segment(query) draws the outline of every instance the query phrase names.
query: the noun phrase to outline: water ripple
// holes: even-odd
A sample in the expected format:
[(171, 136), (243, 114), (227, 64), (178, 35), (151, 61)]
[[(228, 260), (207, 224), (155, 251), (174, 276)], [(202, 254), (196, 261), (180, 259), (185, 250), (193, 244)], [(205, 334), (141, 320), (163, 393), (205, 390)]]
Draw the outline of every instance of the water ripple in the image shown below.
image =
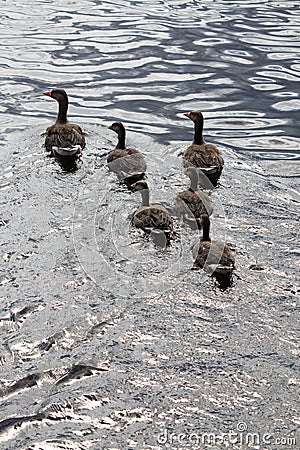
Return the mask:
[[(77, 86), (77, 98), (73, 110), (76, 115), (94, 121), (94, 110), (99, 109), (99, 115), (120, 118), (125, 115), (138, 123), (144, 132), (168, 137), (165, 125), (153, 126), (153, 115), (172, 124), (177, 111), (186, 107), (206, 109), (205, 96), (217, 109), (223, 106), (214, 100), (222, 95), (231, 114), (238, 115), (243, 120), (242, 111), (268, 111), (267, 120), (272, 121), (275, 127), (272, 133), (276, 132), (276, 124), (286, 119), (272, 111), (283, 113), (298, 110), (298, 101), (287, 98), (299, 95), (294, 83), (300, 80), (297, 62), (298, 39), (298, 23), (294, 12), (295, 4), (290, 2), (289, 16), (280, 9), (280, 3), (272, 2), (267, 9), (259, 2), (254, 3), (253, 10), (243, 4), (243, 14), (235, 12), (222, 1), (200, 5), (188, 1), (185, 5), (174, 2), (152, 1), (145, 10), (141, 2), (103, 2), (101, 8), (94, 1), (84, 1), (76, 13), (67, 2), (61, 6), (59, 12), (51, 3), (43, 4), (43, 11), (36, 3), (32, 5), (32, 13), (30, 25), (26, 19), (26, 13), (7, 8), (4, 20), (7, 32), (2, 35), (4, 44), (0, 61), (3, 72), (4, 89), (11, 96), (21, 89), (23, 94), (21, 110), (31, 112), (34, 107), (31, 93), (55, 85), (67, 87)], [(49, 102), (36, 102), (37, 114), (48, 117), (53, 108)], [(268, 60), (280, 60), (286, 63), (273, 65), (261, 59), (266, 53)], [(183, 131), (173, 126), (172, 136), (182, 137)], [(261, 123), (257, 122), (257, 134), (265, 133), (265, 127), (260, 127)], [(12, 119), (19, 108), (18, 102), (12, 110)], [(229, 107), (228, 97), (236, 99)], [(13, 25), (18, 20), (18, 35)], [(280, 102), (272, 96), (282, 96)], [(168, 109), (170, 102), (174, 112)], [(294, 127), (290, 121), (288, 129)], [(253, 26), (259, 21), (259, 27)], [(198, 27), (199, 13), (201, 18)]]
[[(293, 434), (297, 418), (297, 334), (299, 251), (299, 130), (299, 1), (262, 1), (187, 0), (115, 1), (83, 0), (77, 5), (72, 1), (30, 0), (23, 9), (17, 2), (2, 2), (0, 34), (2, 44), (0, 58), (1, 164), (0, 185), (2, 205), (0, 223), (2, 233), (0, 282), (1, 292), (0, 329), (1, 398), (0, 441), (4, 449), (93, 448), (158, 448), (157, 437), (167, 429), (178, 435), (203, 430), (221, 435), (243, 423), (253, 433)], [(188, 186), (179, 155), (192, 140), (193, 126), (183, 115), (184, 111), (201, 108), (205, 118), (204, 138), (219, 145), (226, 162), (219, 187), (210, 194), (215, 204), (212, 234), (227, 241), (236, 255), (237, 267), (232, 286), (224, 291), (203, 273), (193, 269), (190, 247), (198, 238), (197, 232), (179, 228), (179, 218), (173, 217), (181, 236), (167, 253), (160, 253), (131, 226), (129, 218), (140, 200), (117, 182), (105, 165), (106, 155), (116, 142), (107, 127), (113, 119), (125, 121), (129, 145), (140, 148), (146, 156), (152, 198), (160, 200), (172, 210), (175, 194)], [(65, 174), (52, 158), (45, 157), (42, 132), (55, 120), (57, 105), (41, 94), (55, 86), (66, 88), (70, 98), (69, 117), (85, 128), (87, 144), (78, 172)], [(224, 443), (216, 443), (215, 448), (224, 448)]]

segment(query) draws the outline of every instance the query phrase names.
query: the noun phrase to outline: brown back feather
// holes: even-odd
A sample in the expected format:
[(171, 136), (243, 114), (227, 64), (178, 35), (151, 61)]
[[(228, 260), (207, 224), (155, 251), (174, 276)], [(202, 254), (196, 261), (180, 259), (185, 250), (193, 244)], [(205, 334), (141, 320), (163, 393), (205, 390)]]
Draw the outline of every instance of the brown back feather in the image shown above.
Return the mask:
[(53, 146), (62, 147), (60, 146), (68, 147), (72, 147), (76, 145), (80, 145), (82, 149), (85, 147), (85, 138), (82, 131), (81, 127), (75, 124), (68, 123), (66, 124), (55, 124), (47, 128), (45, 142), (45, 146), (48, 151), (51, 151)]
[(136, 149), (132, 148), (127, 148), (125, 149), (115, 149), (111, 151), (108, 155), (107, 160), (109, 167), (109, 169), (118, 174), (123, 173), (121, 174), (129, 176), (138, 173), (146, 173), (146, 163), (143, 156), (141, 152)]
[(154, 205), (156, 206), (151, 206), (141, 207), (137, 210), (132, 220), (134, 225), (138, 228), (144, 229), (148, 227), (150, 228), (171, 231), (173, 230), (173, 221), (167, 210), (163, 206), (159, 205)]
[(186, 161), (197, 167), (206, 167), (215, 166), (221, 169), (224, 165), (224, 161), (217, 147), (212, 144), (205, 143), (200, 145), (193, 144), (188, 147), (185, 151), (183, 157)]

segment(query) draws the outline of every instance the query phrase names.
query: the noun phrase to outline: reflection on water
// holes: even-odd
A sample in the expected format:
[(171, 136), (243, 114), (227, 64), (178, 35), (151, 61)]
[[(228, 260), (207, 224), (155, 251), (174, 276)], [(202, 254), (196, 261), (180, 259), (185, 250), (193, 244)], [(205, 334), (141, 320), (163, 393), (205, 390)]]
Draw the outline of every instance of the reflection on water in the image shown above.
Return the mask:
[[(2, 38), (0, 107), (2, 131), (1, 142), (1, 265), (0, 358), (2, 365), (0, 381), (1, 410), (0, 425), (0, 448), (15, 449), (160, 448), (156, 437), (167, 429), (176, 434), (197, 432), (226, 433), (243, 422), (251, 433), (273, 433), (276, 438), (292, 436), (296, 425), (297, 355), (297, 326), (298, 222), (299, 196), (296, 179), (299, 168), (299, 56), (299, 2), (261, 1), (248, 2), (153, 0), (149, 2), (121, 0), (115, 1), (83, 0), (80, 5), (68, 0), (60, 2), (33, 0), (20, 9), (19, 2), (2, 2), (0, 34)], [(204, 112), (206, 141), (219, 144), (225, 163), (219, 186), (209, 194), (214, 203), (211, 236), (229, 243), (234, 250), (237, 268), (228, 286), (198, 270), (193, 270), (192, 246), (199, 240), (198, 232), (187, 225), (183, 229), (173, 211), (175, 195), (189, 186), (180, 155), (192, 138), (192, 131), (181, 113), (197, 108)], [(127, 190), (106, 167), (106, 155), (116, 144), (107, 127), (114, 119), (125, 121), (128, 143), (145, 154), (151, 197), (166, 206), (174, 216), (177, 238), (168, 249), (160, 250), (130, 225), (130, 217), (140, 202), (140, 196)], [(56, 118), (55, 106), (44, 99), (42, 93), (54, 86), (65, 88), (70, 97), (69, 118), (85, 128), (87, 144), (77, 170), (68, 174), (43, 150), (43, 132)]]
[[(157, 136), (165, 143), (175, 139), (188, 140), (189, 134), (177, 114), (182, 111), (199, 108), (206, 112), (208, 137), (221, 143), (233, 126), (225, 119), (233, 116), (240, 122), (234, 128), (243, 140), (249, 132), (248, 122), (256, 115), (262, 119), (254, 123), (256, 136), (282, 135), (288, 159), (292, 153), (299, 154), (296, 117), (299, 111), (298, 92), (299, 71), (297, 55), (299, 47), (298, 36), (299, 31), (297, 2), (290, 1), (288, 11), (278, 2), (255, 2), (251, 5), (209, 1), (199, 4), (195, 2), (154, 1), (144, 6), (143, 2), (108, 2), (86, 1), (75, 12), (73, 4), (66, 1), (58, 8), (53, 2), (33, 2), (28, 23), (27, 17), (28, 11), (17, 11), (14, 6), (5, 5), (3, 44), (1, 60), (2, 69), (2, 106), (6, 128), (29, 125), (53, 117), (53, 107), (40, 98), (40, 92), (54, 86), (61, 86), (67, 89), (71, 96), (73, 116), (81, 118), (80, 123), (102, 123), (108, 119), (125, 119), (133, 129)], [(266, 142), (261, 157), (281, 151), (282, 147)], [(232, 140), (232, 146), (238, 151), (246, 150), (240, 140)], [(296, 147), (289, 143), (297, 136)], [(17, 22), (18, 34), (14, 29)]]

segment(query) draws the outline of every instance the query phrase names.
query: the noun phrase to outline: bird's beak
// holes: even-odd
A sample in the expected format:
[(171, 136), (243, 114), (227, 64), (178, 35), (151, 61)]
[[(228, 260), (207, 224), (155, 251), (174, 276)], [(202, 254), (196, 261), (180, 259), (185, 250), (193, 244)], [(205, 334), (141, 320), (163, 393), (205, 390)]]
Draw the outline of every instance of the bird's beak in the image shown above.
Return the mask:
[(184, 116), (188, 117), (189, 119), (190, 117), (191, 112), (190, 114), (190, 112), (186, 112), (185, 114), (184, 112)]
[(106, 128), (111, 129), (112, 129), (112, 125), (111, 125)]
[(43, 94), (51, 97), (51, 91), (45, 91), (47, 92), (43, 92)]

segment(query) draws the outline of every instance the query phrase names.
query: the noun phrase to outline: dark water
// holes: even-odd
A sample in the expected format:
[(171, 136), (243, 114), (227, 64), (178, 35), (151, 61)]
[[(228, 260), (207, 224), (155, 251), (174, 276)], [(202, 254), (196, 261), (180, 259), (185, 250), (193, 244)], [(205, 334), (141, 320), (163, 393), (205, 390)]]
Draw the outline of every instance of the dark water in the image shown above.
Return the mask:
[[(299, 218), (299, 124), (300, 38), (299, 3), (295, 1), (135, 1), (53, 1), (13, 1), (1, 2), (1, 88), (0, 92), (1, 130), (1, 299), (0, 326), (1, 388), (0, 449), (159, 449), (163, 448), (262, 449), (299, 448), (299, 334), (298, 330)], [(205, 115), (205, 139), (219, 146), (226, 162), (219, 186), (211, 194), (215, 207), (211, 234), (234, 247), (237, 268), (232, 287), (224, 291), (204, 273), (192, 270), (190, 246), (197, 241), (197, 233), (175, 221), (178, 238), (167, 252), (159, 251), (130, 226), (129, 218), (141, 199), (116, 182), (115, 176), (106, 170), (106, 154), (115, 145), (115, 135), (106, 127), (115, 119), (124, 121), (128, 132), (128, 145), (141, 149), (147, 160), (151, 198), (172, 208), (175, 195), (189, 185), (178, 156), (192, 139), (192, 125), (182, 113), (197, 108)], [(87, 144), (78, 172), (67, 174), (44, 153), (42, 132), (55, 118), (57, 105), (41, 93), (54, 87), (66, 88), (70, 98), (69, 117), (85, 129)], [(208, 446), (206, 433), (212, 433)]]

